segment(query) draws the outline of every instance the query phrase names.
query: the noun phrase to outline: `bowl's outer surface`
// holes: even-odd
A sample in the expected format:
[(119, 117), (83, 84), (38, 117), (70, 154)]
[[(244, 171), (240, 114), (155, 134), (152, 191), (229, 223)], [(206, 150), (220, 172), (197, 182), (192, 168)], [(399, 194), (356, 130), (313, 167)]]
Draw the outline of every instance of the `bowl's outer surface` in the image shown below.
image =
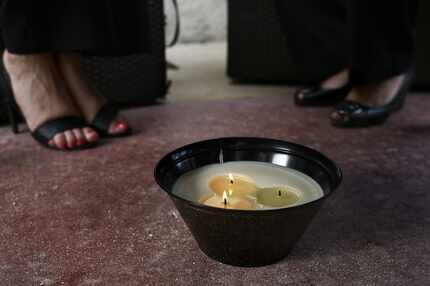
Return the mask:
[[(303, 233), (321, 206), (323, 202), (338, 186), (342, 179), (342, 174), (339, 168), (334, 163), (319, 152), (303, 146), (288, 142), (262, 138), (221, 138), (196, 143), (182, 147), (170, 153), (160, 160), (155, 170), (155, 177), (157, 182), (170, 196), (185, 222), (195, 238), (202, 251), (209, 256), (223, 263), (240, 266), (260, 266), (270, 264), (282, 259), (287, 255)], [(298, 170), (308, 175), (320, 184), (324, 192), (324, 197), (309, 203), (289, 208), (263, 211), (247, 211), (218, 209), (185, 200), (172, 193), (173, 184), (182, 174), (208, 164), (219, 163), (219, 156), (222, 148), (224, 162), (233, 161), (255, 161), (268, 162)]]

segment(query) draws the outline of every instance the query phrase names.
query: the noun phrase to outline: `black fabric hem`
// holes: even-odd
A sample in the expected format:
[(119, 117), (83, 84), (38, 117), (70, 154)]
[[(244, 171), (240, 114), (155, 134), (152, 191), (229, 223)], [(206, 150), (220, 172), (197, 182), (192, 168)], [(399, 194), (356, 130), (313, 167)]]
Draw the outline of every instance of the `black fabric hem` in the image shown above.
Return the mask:
[(125, 56), (137, 54), (145, 54), (150, 53), (150, 49), (138, 49), (140, 50), (132, 49), (108, 49), (101, 47), (100, 48), (94, 47), (79, 47), (73, 48), (72, 46), (68, 46), (68, 48), (58, 47), (18, 47), (3, 45), (1, 47), (2, 50), (8, 50), (11, 54), (22, 55), (38, 54), (49, 53), (55, 54), (56, 53), (78, 53), (90, 56), (113, 56), (111, 57), (120, 56)]
[(384, 68), (384, 64), (376, 65), (374, 69), (370, 68), (360, 72), (353, 69), (351, 71), (350, 77), (350, 81), (353, 85), (358, 86), (366, 85), (375, 83), (379, 83), (386, 80), (391, 78), (408, 72), (414, 69), (414, 63), (411, 59), (411, 57), (406, 57), (404, 58), (398, 59), (395, 63), (389, 64), (390, 68)]

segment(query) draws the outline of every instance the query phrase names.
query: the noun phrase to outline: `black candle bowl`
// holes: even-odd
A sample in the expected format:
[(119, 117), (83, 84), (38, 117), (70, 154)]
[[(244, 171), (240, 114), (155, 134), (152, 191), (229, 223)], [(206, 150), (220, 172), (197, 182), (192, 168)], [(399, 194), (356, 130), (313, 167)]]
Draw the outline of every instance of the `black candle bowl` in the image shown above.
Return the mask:
[[(155, 178), (160, 187), (169, 195), (198, 244), (200, 248), (207, 256), (226, 264), (247, 267), (263, 266), (277, 262), (285, 258), (306, 229), (326, 198), (338, 187), (342, 179), (342, 173), (335, 163), (320, 153), (307, 147), (288, 142), (262, 138), (221, 138), (198, 142), (182, 147), (166, 155), (160, 160), (155, 169)], [(216, 208), (204, 205), (184, 199), (172, 193), (172, 189), (175, 183), (180, 176), (190, 171), (206, 165), (219, 163), (221, 148), (224, 162), (239, 161), (250, 161), (267, 162), (297, 170), (313, 178), (321, 187), (324, 193), (322, 198), (300, 205), (287, 208), (266, 210), (236, 210)]]

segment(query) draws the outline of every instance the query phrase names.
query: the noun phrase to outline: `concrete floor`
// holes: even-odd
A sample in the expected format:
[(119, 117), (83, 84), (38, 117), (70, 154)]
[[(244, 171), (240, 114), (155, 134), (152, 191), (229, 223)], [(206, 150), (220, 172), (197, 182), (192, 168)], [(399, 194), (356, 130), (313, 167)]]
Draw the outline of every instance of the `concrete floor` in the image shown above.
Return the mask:
[(173, 82), (171, 91), (167, 98), (169, 102), (190, 101), (206, 101), (241, 98), (246, 98), (273, 95), (289, 95), (294, 88), (284, 86), (254, 85), (242, 85), (232, 84), (230, 80), (225, 76), (226, 72), (226, 54), (227, 50), (226, 43), (222, 43), (180, 45), (167, 50), (167, 57), (169, 61), (179, 66), (180, 70), (176, 71), (172, 70), (169, 71), (169, 77)]
[[(131, 110), (127, 113), (137, 133), (129, 138), (107, 141), (96, 149), (70, 153), (53, 152), (37, 146), (27, 133), (15, 137), (5, 128), (0, 128), (0, 286), (34, 285), (330, 285), (430, 285), (430, 162), (427, 157), (430, 152), (430, 97), (411, 96), (404, 110), (394, 116), (383, 126), (368, 129), (344, 130), (331, 127), (327, 120), (328, 108), (298, 108), (293, 106), (289, 89), (229, 86), (223, 76), (222, 58), (214, 60), (212, 55), (223, 55), (215, 48), (198, 61), (207, 52), (193, 53), (196, 62), (187, 62), (170, 55), (183, 69), (174, 75), (175, 85), (167, 104)], [(152, 174), (155, 163), (167, 152), (179, 146), (199, 140), (222, 136), (261, 136), (293, 141), (318, 149), (339, 163), (344, 172), (345, 179), (341, 187), (326, 203), (288, 258), (277, 264), (259, 268), (240, 268), (220, 264), (202, 254), (169, 198), (155, 184)], [(215, 101), (194, 100), (195, 96), (205, 99), (223, 98)]]

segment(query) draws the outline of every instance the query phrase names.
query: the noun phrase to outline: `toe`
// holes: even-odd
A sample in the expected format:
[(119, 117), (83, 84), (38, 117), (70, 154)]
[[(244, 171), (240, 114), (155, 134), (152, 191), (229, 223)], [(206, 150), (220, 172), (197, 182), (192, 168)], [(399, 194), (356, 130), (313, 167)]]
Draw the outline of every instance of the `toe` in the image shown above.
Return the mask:
[(340, 120), (341, 118), (341, 114), (340, 116), (339, 112), (335, 111), (333, 112), (332, 112), (330, 117), (332, 118), (330, 119), (336, 120)]
[(129, 128), (130, 128), (128, 123), (126, 120), (122, 119), (116, 119), (118, 120), (114, 120), (110, 126), (109, 131), (110, 134), (123, 134), (127, 132), (128, 132)]
[(303, 100), (305, 97), (304, 91), (300, 91), (298, 94), (298, 98), (301, 100)]
[(60, 133), (60, 134), (55, 135), (53, 139), (55, 147), (59, 149), (66, 149), (67, 147), (67, 143), (66, 138), (64, 133)]
[(333, 123), (340, 124), (347, 124), (350, 120), (349, 114), (341, 110), (337, 111), (336, 111), (331, 114), (330, 117)]
[(87, 127), (83, 129), (83, 133), (87, 141), (87, 142), (91, 142), (91, 143), (95, 142), (99, 140), (99, 134), (93, 129), (89, 127)]
[(83, 130), (79, 129), (73, 129), (72, 131), (76, 139), (76, 144), (77, 146), (81, 146), (87, 143), (85, 136), (83, 132)]
[(68, 130), (64, 132), (66, 139), (67, 144), (67, 148), (71, 149), (75, 147), (76, 145), (76, 141), (77, 141), (72, 131), (70, 130)]

